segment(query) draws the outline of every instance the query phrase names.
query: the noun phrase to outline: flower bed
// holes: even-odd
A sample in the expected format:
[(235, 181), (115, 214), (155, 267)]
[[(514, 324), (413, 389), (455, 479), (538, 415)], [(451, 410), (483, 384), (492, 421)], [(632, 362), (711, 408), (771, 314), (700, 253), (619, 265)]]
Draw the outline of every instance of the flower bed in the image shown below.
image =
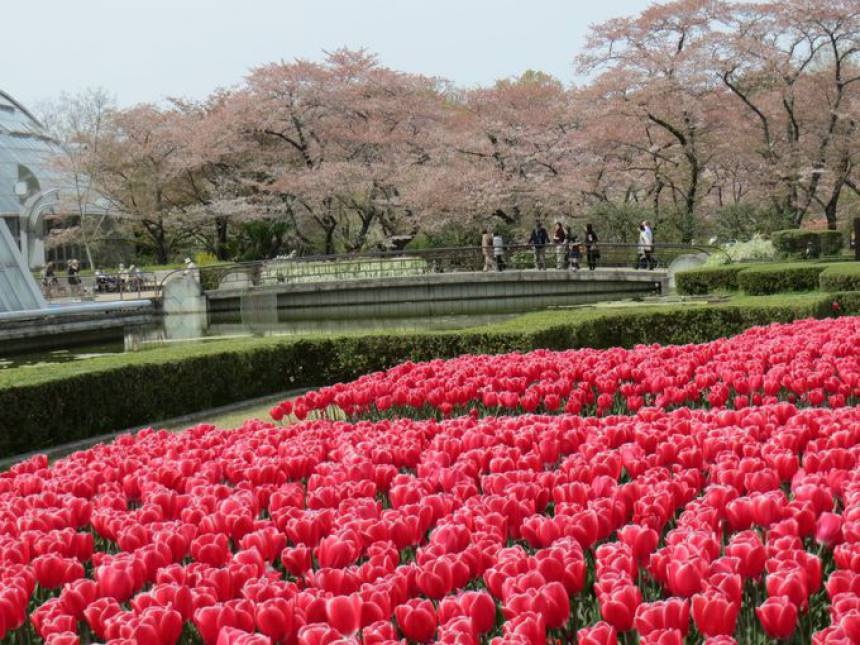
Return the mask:
[(503, 414), (541, 411), (593, 414), (628, 413), (648, 405), (666, 408), (703, 405), (740, 407), (786, 400), (818, 405), (826, 401), (838, 406), (855, 401), (858, 394), (858, 353), (860, 349), (860, 317), (844, 317), (754, 328), (734, 337), (697, 345), (673, 346), (639, 346), (632, 349), (550, 351), (540, 350), (524, 354), (470, 356), (419, 363), (405, 363), (387, 371), (368, 374), (350, 383), (343, 383), (317, 390), (273, 410), (276, 419), (291, 411), (303, 419), (308, 413), (335, 407), (352, 419), (411, 416), (443, 416), (466, 413), (473, 409), (483, 413)]
[[(376, 383), (366, 404), (344, 410), (355, 416), (393, 415), (394, 407), (378, 406), (387, 389), (407, 392), (395, 418), (350, 421), (316, 418), (288, 425), (249, 421), (233, 432), (202, 425), (178, 434), (147, 430), (49, 464), (37, 456), (0, 475), (0, 634), (12, 642), (231, 643), (386, 643), (390, 642), (499, 643), (764, 643), (774, 639), (819, 643), (856, 643), (860, 622), (860, 407), (851, 407), (860, 389), (860, 321), (843, 318), (756, 329), (732, 339), (700, 345), (463, 358), (402, 367), (301, 398), (301, 405), (320, 414), (341, 393)], [(421, 391), (427, 369), (443, 379), (446, 392), (463, 388), (449, 409), (407, 395)], [(484, 393), (518, 392), (516, 406), (485, 401)], [(540, 386), (537, 414), (528, 413), (523, 394)], [(597, 394), (572, 413), (563, 411), (586, 388)], [(469, 414), (448, 418), (407, 418), (452, 414), (463, 409)], [(282, 403), (274, 416), (292, 412)]]

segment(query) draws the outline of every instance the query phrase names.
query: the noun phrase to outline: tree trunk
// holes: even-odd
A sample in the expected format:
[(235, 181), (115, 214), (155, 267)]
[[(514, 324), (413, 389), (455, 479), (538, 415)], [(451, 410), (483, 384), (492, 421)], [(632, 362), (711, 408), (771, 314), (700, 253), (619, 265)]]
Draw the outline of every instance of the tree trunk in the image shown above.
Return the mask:
[(228, 250), (227, 246), (228, 238), (228, 222), (226, 217), (216, 217), (215, 220), (216, 235), (215, 248), (215, 254), (218, 260), (224, 261), (228, 259)]
[(335, 255), (334, 238), (335, 227), (331, 227), (329, 228), (325, 228), (325, 235), (324, 254), (329, 255)]

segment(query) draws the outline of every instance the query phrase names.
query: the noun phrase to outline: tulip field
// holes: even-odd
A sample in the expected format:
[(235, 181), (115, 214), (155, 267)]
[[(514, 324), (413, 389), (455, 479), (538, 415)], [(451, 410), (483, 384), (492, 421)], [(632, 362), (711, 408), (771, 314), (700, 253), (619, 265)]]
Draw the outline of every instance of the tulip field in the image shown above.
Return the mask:
[(0, 633), (8, 643), (297, 644), (409, 643), (492, 644), (860, 643), (860, 318), (844, 317), (764, 327), (702, 345), (549, 351), (410, 363), (306, 394), (272, 408), (272, 421), (250, 420), (230, 431), (203, 424), (180, 433), (146, 430), (50, 463), (44, 456), (32, 457), (0, 475)]

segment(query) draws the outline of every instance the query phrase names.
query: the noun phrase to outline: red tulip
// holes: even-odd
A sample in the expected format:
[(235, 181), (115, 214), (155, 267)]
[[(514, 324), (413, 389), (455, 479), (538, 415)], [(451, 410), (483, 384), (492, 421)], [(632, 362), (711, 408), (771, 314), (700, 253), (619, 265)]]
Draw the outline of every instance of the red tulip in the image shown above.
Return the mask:
[(273, 645), (270, 638), (261, 634), (250, 633), (233, 627), (225, 626), (220, 631), (215, 645)]
[(94, 576), (97, 583), (99, 596), (113, 598), (120, 602), (124, 602), (130, 598), (138, 588), (144, 584), (145, 571), (142, 570), (142, 564), (131, 561), (115, 561), (106, 565), (98, 566), (95, 570)]
[(766, 634), (771, 638), (780, 640), (789, 638), (796, 628), (798, 616), (797, 608), (787, 596), (771, 596), (755, 609), (756, 613)]
[(406, 638), (412, 641), (425, 642), (432, 639), (437, 627), (437, 619), (435, 609), (431, 601), (427, 600), (412, 599), (407, 602), (396, 607), (394, 614), (400, 629)]
[(226, 627), (252, 632), (254, 627), (253, 609), (251, 605), (245, 606), (238, 606), (232, 602), (218, 604), (197, 609), (194, 614), (193, 621), (201, 637), (206, 645), (212, 645), (218, 640), (220, 632)]
[(457, 616), (467, 616), (472, 620), (476, 631), (481, 634), (491, 631), (495, 625), (496, 617), (496, 606), (492, 596), (482, 591), (467, 591), (455, 596), (447, 596), (440, 601), (438, 611), (439, 624), (443, 624)]
[(790, 599), (791, 603), (802, 609), (806, 607), (808, 602), (809, 592), (807, 585), (807, 576), (804, 570), (797, 569), (784, 569), (768, 574), (766, 578), (766, 588), (768, 596), (786, 596)]
[(702, 589), (703, 580), (703, 576), (707, 568), (707, 562), (701, 558), (692, 558), (686, 561), (672, 560), (668, 563), (666, 568), (667, 584), (671, 592), (675, 595), (683, 597), (690, 597)]
[(294, 601), (289, 601), (283, 598), (271, 598), (257, 605), (255, 609), (255, 621), (258, 630), (276, 642), (286, 640), (296, 633), (301, 624), (297, 617), (297, 613)]
[(37, 580), (40, 586), (46, 589), (55, 589), (67, 583), (80, 579), (84, 576), (84, 566), (75, 558), (64, 558), (50, 553), (33, 559), (32, 565)]
[(82, 620), (84, 616), (84, 610), (97, 598), (97, 585), (95, 581), (83, 578), (64, 585), (63, 589), (59, 596), (60, 602), (66, 612), (74, 617), (78, 620)]
[(121, 612), (122, 608), (115, 598), (103, 597), (92, 602), (84, 611), (84, 616), (93, 633), (101, 640), (106, 640), (106, 634), (105, 630), (107, 621), (112, 617)]
[(424, 567), (418, 572), (416, 579), (418, 586), (423, 594), (433, 599), (438, 599), (448, 594), (454, 587), (453, 574), (451, 565), (445, 557), (434, 560)]
[(363, 645), (381, 645), (388, 642), (397, 640), (397, 632), (393, 624), (387, 620), (380, 620), (369, 625), (362, 630), (362, 637)]
[(860, 642), (860, 610), (852, 610), (843, 615), (839, 622), (839, 628), (843, 631), (845, 636), (849, 639), (852, 644), (855, 643)]
[(694, 595), (692, 601), (692, 613), (694, 621), (699, 631), (706, 636), (730, 635), (734, 632), (737, 615), (740, 609), (739, 605), (731, 601), (718, 592), (706, 592)]
[(298, 633), (298, 645), (328, 645), (333, 643), (344, 644), (358, 643), (353, 639), (346, 639), (340, 631), (328, 625), (320, 623), (309, 624), (301, 628)]
[(79, 636), (74, 632), (70, 631), (68, 632), (62, 632), (49, 634), (44, 641), (46, 645), (79, 645), (80, 641)]
[(284, 568), (292, 575), (296, 577), (302, 576), (306, 572), (311, 569), (312, 561), (310, 548), (305, 545), (300, 545), (295, 547), (289, 547), (283, 550), (280, 557)]
[(325, 612), (329, 623), (336, 629), (343, 634), (352, 634), (358, 631), (361, 625), (362, 605), (362, 599), (358, 594), (354, 593), (347, 596), (333, 596), (325, 601)]
[(319, 563), (320, 567), (325, 567), (342, 568), (354, 562), (360, 553), (360, 546), (351, 541), (336, 535), (332, 535), (321, 539), (316, 550), (316, 556)]
[(684, 641), (684, 637), (680, 631), (676, 629), (661, 629), (653, 631), (639, 639), (640, 645), (683, 645)]
[(224, 533), (207, 533), (199, 536), (192, 541), (190, 547), (190, 552), (192, 557), (195, 561), (204, 563), (216, 567), (222, 566), (227, 563), (231, 556), (230, 550), (229, 539)]
[(726, 548), (726, 555), (738, 558), (740, 562), (740, 574), (745, 578), (757, 578), (764, 569), (766, 557), (765, 549), (758, 536), (754, 531), (744, 531), (733, 536)]
[(623, 543), (626, 544), (632, 549), (634, 556), (640, 565), (646, 563), (650, 555), (656, 548), (659, 541), (659, 534), (654, 529), (636, 524), (629, 524), (617, 530), (618, 539)]
[(581, 645), (617, 645), (618, 642), (615, 628), (606, 622), (601, 621), (592, 626), (580, 629), (577, 633), (577, 642)]
[(816, 522), (815, 533), (816, 542), (829, 548), (831, 548), (842, 541), (842, 520), (841, 516), (830, 512), (824, 512), (818, 518)]
[(546, 639), (546, 628), (542, 615), (531, 612), (527, 612), (518, 615), (505, 623), (503, 626), (503, 635), (508, 638), (517, 637), (521, 638), (523, 642), (529, 645), (545, 645)]
[(653, 631), (671, 629), (680, 631), (685, 636), (689, 628), (690, 612), (690, 605), (689, 600), (677, 598), (670, 598), (666, 600), (640, 604), (635, 613), (634, 625), (640, 635), (646, 635)]
[(605, 621), (611, 625), (619, 632), (625, 632), (631, 630), (636, 610), (641, 602), (641, 593), (638, 587), (632, 584), (627, 584), (608, 593), (598, 597), (601, 615)]

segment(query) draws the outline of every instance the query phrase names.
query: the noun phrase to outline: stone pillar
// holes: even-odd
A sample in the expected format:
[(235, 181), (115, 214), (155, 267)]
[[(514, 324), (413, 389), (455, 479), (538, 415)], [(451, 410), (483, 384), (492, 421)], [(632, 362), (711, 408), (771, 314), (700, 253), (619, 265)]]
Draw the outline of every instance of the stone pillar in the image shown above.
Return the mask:
[(205, 297), (202, 293), (198, 275), (196, 271), (177, 271), (164, 280), (162, 291), (162, 310), (166, 315), (175, 314), (206, 313), (207, 309)]

